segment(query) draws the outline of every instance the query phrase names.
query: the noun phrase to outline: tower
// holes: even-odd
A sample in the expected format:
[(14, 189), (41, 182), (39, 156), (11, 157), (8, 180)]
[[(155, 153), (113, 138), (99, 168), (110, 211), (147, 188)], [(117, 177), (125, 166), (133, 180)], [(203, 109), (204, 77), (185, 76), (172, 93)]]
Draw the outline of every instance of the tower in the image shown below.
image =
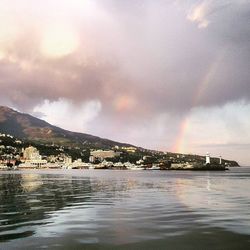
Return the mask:
[(206, 155), (206, 164), (210, 164), (210, 154), (208, 152)]
[(219, 163), (221, 166), (222, 162), (222, 158), (223, 157), (219, 156)]

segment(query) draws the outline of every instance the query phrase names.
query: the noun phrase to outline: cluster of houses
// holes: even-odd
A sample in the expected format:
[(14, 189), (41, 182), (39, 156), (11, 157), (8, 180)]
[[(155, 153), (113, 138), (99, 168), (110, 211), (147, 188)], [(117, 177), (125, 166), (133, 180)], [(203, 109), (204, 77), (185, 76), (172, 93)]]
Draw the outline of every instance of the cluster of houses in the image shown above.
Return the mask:
[[(80, 159), (73, 160), (72, 157), (65, 153), (64, 148), (60, 147), (56, 148), (57, 153), (56, 155), (42, 156), (37, 148), (30, 146), (23, 148), (24, 144), (23, 142), (16, 139), (10, 135), (0, 134), (0, 170), (11, 169), (15, 168), (18, 169), (40, 169), (44, 168), (55, 169), (118, 169), (141, 170), (148, 169), (155, 170), (166, 169), (181, 170), (208, 167), (218, 168), (224, 164), (220, 156), (216, 163), (210, 161), (210, 155), (208, 154), (201, 160), (197, 160), (190, 156), (169, 154), (161, 152), (144, 152), (136, 155), (137, 161), (135, 157), (126, 157), (129, 156), (135, 155), (137, 148), (129, 146), (127, 147), (122, 147), (116, 146), (111, 150), (91, 150), (90, 153), (88, 162), (85, 162)], [(6, 138), (13, 141), (11, 144), (1, 143)], [(124, 159), (124, 151), (126, 156)], [(153, 159), (152, 156), (156, 156)]]
[[(91, 151), (88, 163), (82, 161), (82, 159), (78, 159), (73, 161), (71, 157), (61, 153), (60, 157), (55, 157), (51, 156), (44, 159), (40, 154), (37, 148), (33, 147), (34, 146), (30, 146), (22, 150), (22, 156), (17, 160), (17, 159), (7, 162), (10, 164), (4, 164), (0, 165), (0, 169), (3, 169), (12, 167), (18, 169), (40, 169), (44, 168), (57, 169), (124, 169), (139, 170), (144, 169), (143, 160), (138, 161), (137, 164), (135, 164), (128, 162), (124, 163), (120, 162), (115, 163), (111, 161), (105, 159), (111, 159), (120, 156), (121, 152), (116, 152), (112, 150), (99, 150)], [(98, 160), (98, 163), (95, 162)], [(16, 164), (17, 161), (19, 164)]]

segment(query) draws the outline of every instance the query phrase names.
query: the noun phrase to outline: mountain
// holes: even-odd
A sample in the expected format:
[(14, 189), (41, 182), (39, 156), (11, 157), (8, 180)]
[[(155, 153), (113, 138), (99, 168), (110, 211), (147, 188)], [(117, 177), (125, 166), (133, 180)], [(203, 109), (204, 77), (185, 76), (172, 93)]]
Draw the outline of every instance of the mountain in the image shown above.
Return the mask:
[[(110, 149), (115, 146), (126, 147), (134, 146), (129, 144), (117, 142), (88, 134), (73, 132), (54, 126), (42, 120), (32, 116), (31, 115), (18, 112), (8, 107), (0, 106), (0, 133), (8, 134), (15, 137), (12, 142), (10, 138), (1, 138), (2, 143), (8, 145), (16, 146), (15, 143), (16, 138), (22, 139), (25, 143), (20, 146), (27, 146), (30, 144), (34, 145), (40, 149), (44, 154), (48, 153), (49, 156), (52, 153), (57, 153), (53, 151), (60, 146), (64, 146), (70, 149), (77, 149), (78, 153), (72, 151), (71, 154), (76, 154), (79, 159), (83, 151), (80, 149)], [(182, 163), (183, 162), (204, 162), (204, 156), (194, 155), (186, 155), (182, 154), (180, 159), (178, 154), (169, 152), (166, 154), (163, 152), (145, 149), (137, 147), (138, 151), (135, 155), (130, 153), (128, 160), (134, 162), (145, 156), (157, 157), (155, 159)], [(238, 166), (238, 162), (223, 159), (223, 162), (231, 166)], [(220, 160), (217, 158), (211, 158), (212, 162), (216, 163)], [(123, 153), (123, 158), (129, 156)], [(88, 159), (89, 155), (85, 158)]]
[(72, 146), (100, 148), (110, 148), (116, 146), (132, 146), (125, 143), (121, 143), (88, 134), (82, 133), (72, 132), (52, 125), (48, 123), (43, 120), (39, 119), (28, 114), (18, 112), (8, 107), (0, 106), (0, 132), (3, 133), (10, 134), (21, 139), (23, 139), (35, 142), (50, 144), (54, 144)]

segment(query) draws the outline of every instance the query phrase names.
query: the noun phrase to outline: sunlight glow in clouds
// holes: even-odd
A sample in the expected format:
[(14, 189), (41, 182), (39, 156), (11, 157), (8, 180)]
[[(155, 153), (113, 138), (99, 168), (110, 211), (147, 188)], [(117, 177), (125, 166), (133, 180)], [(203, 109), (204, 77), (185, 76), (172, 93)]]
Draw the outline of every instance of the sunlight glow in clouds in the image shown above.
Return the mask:
[(77, 49), (78, 45), (78, 39), (76, 33), (74, 32), (72, 27), (68, 27), (63, 24), (59, 24), (61, 25), (55, 25), (51, 27), (50, 27), (43, 33), (42, 38), (41, 46), (41, 50), (45, 56), (58, 58), (56, 57), (62, 57), (68, 55), (72, 53)]
[(117, 97), (114, 102), (114, 106), (117, 111), (119, 112), (123, 112), (132, 111), (136, 104), (136, 99), (134, 97), (127, 95), (122, 95), (118, 97)]

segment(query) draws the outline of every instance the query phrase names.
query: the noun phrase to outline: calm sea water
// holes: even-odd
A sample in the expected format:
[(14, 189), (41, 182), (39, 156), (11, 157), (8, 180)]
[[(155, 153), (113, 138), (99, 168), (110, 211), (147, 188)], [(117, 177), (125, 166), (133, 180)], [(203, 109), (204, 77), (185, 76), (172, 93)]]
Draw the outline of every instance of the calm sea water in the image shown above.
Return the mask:
[(49, 171), (45, 170), (0, 172), (0, 249), (162, 249), (250, 249), (250, 168), (234, 168), (224, 172), (150, 171), (57, 170)]

